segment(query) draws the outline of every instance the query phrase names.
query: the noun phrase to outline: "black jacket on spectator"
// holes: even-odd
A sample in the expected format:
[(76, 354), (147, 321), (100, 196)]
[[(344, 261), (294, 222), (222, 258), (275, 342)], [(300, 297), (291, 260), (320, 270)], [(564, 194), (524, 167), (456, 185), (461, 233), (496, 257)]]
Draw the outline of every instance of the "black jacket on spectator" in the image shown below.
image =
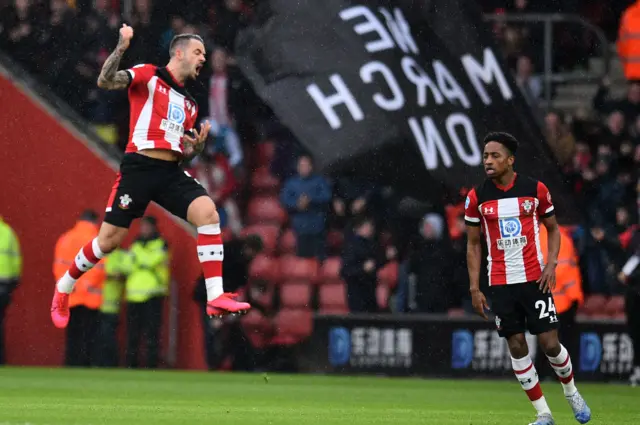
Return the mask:
[(455, 292), (453, 275), (454, 267), (453, 261), (455, 256), (447, 241), (441, 239), (431, 240), (421, 238), (415, 244), (415, 248), (409, 258), (409, 272), (416, 275), (416, 302), (418, 311), (425, 313), (444, 313), (453, 305), (452, 298)]
[[(354, 234), (347, 239), (343, 251), (341, 275), (347, 285), (347, 296), (349, 308), (352, 313), (368, 312), (371, 313), (379, 311), (376, 296), (377, 272), (383, 266), (386, 260), (376, 240), (374, 239), (366, 239)], [(372, 258), (376, 263), (376, 267), (369, 273), (365, 272), (363, 263)]]

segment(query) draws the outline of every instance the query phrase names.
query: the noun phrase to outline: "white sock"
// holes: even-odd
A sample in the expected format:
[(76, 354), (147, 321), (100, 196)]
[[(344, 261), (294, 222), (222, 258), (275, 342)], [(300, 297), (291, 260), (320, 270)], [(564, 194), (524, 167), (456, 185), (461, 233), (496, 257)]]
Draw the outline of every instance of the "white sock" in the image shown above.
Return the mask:
[(222, 277), (215, 277), (211, 278), (205, 279), (205, 283), (207, 294), (207, 301), (213, 300), (217, 298), (223, 294), (223, 281)]
[(561, 350), (557, 357), (547, 357), (551, 365), (562, 384), (565, 396), (571, 396), (577, 392), (577, 388), (574, 381), (574, 377), (571, 359), (568, 352), (565, 347), (561, 344)]
[(525, 392), (539, 415), (544, 413), (551, 414), (550, 409), (542, 392), (539, 382), (538, 375), (529, 355), (527, 354), (526, 356), (520, 359), (511, 358), (514, 372), (521, 386)]
[(69, 271), (66, 271), (64, 275), (62, 277), (57, 283), (57, 288), (59, 292), (64, 293), (71, 293), (77, 280), (72, 278), (69, 273)]

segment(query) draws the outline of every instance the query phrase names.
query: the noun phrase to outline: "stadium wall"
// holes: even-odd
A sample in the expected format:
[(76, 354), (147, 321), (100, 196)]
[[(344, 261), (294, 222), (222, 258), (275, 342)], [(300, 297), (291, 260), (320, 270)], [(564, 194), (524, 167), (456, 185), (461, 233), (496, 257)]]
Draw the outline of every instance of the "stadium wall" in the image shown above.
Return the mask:
[[(20, 240), (23, 256), (23, 275), (20, 286), (14, 293), (5, 321), (7, 354), (7, 363), (13, 365), (57, 366), (63, 364), (65, 333), (52, 325), (49, 313), (54, 282), (52, 271), (53, 251), (57, 238), (74, 224), (82, 209), (91, 208), (102, 214), (115, 177), (114, 165), (110, 163), (67, 123), (50, 110), (26, 89), (19, 88), (0, 72), (0, 121), (2, 125), (0, 165), (2, 184), (0, 192), (0, 214), (16, 231)], [(178, 284), (178, 304), (177, 355), (175, 367), (189, 369), (205, 369), (199, 310), (191, 296), (200, 268), (195, 252), (195, 241), (189, 229), (154, 204), (146, 212), (157, 216), (160, 229), (171, 247), (173, 280)], [(166, 347), (168, 331), (168, 318), (163, 324), (163, 343)], [(133, 225), (131, 235), (137, 232), (137, 225)]]

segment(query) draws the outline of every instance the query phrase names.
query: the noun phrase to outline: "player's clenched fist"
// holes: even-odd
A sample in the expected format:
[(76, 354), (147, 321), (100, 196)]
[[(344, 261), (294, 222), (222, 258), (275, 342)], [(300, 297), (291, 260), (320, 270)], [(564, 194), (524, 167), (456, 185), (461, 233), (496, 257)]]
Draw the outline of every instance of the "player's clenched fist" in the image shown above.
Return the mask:
[(133, 28), (125, 24), (123, 24), (119, 31), (120, 36), (118, 46), (121, 50), (126, 50), (129, 46), (131, 38), (132, 40), (133, 34)]

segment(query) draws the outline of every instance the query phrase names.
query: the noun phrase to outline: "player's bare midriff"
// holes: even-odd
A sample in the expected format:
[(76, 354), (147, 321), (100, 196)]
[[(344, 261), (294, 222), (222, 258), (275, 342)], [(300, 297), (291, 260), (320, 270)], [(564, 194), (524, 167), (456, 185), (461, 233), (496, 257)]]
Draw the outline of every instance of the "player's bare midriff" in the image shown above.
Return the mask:
[(140, 154), (152, 158), (162, 160), (176, 162), (180, 160), (180, 154), (174, 151), (169, 150), (165, 149), (144, 149), (137, 152)]

